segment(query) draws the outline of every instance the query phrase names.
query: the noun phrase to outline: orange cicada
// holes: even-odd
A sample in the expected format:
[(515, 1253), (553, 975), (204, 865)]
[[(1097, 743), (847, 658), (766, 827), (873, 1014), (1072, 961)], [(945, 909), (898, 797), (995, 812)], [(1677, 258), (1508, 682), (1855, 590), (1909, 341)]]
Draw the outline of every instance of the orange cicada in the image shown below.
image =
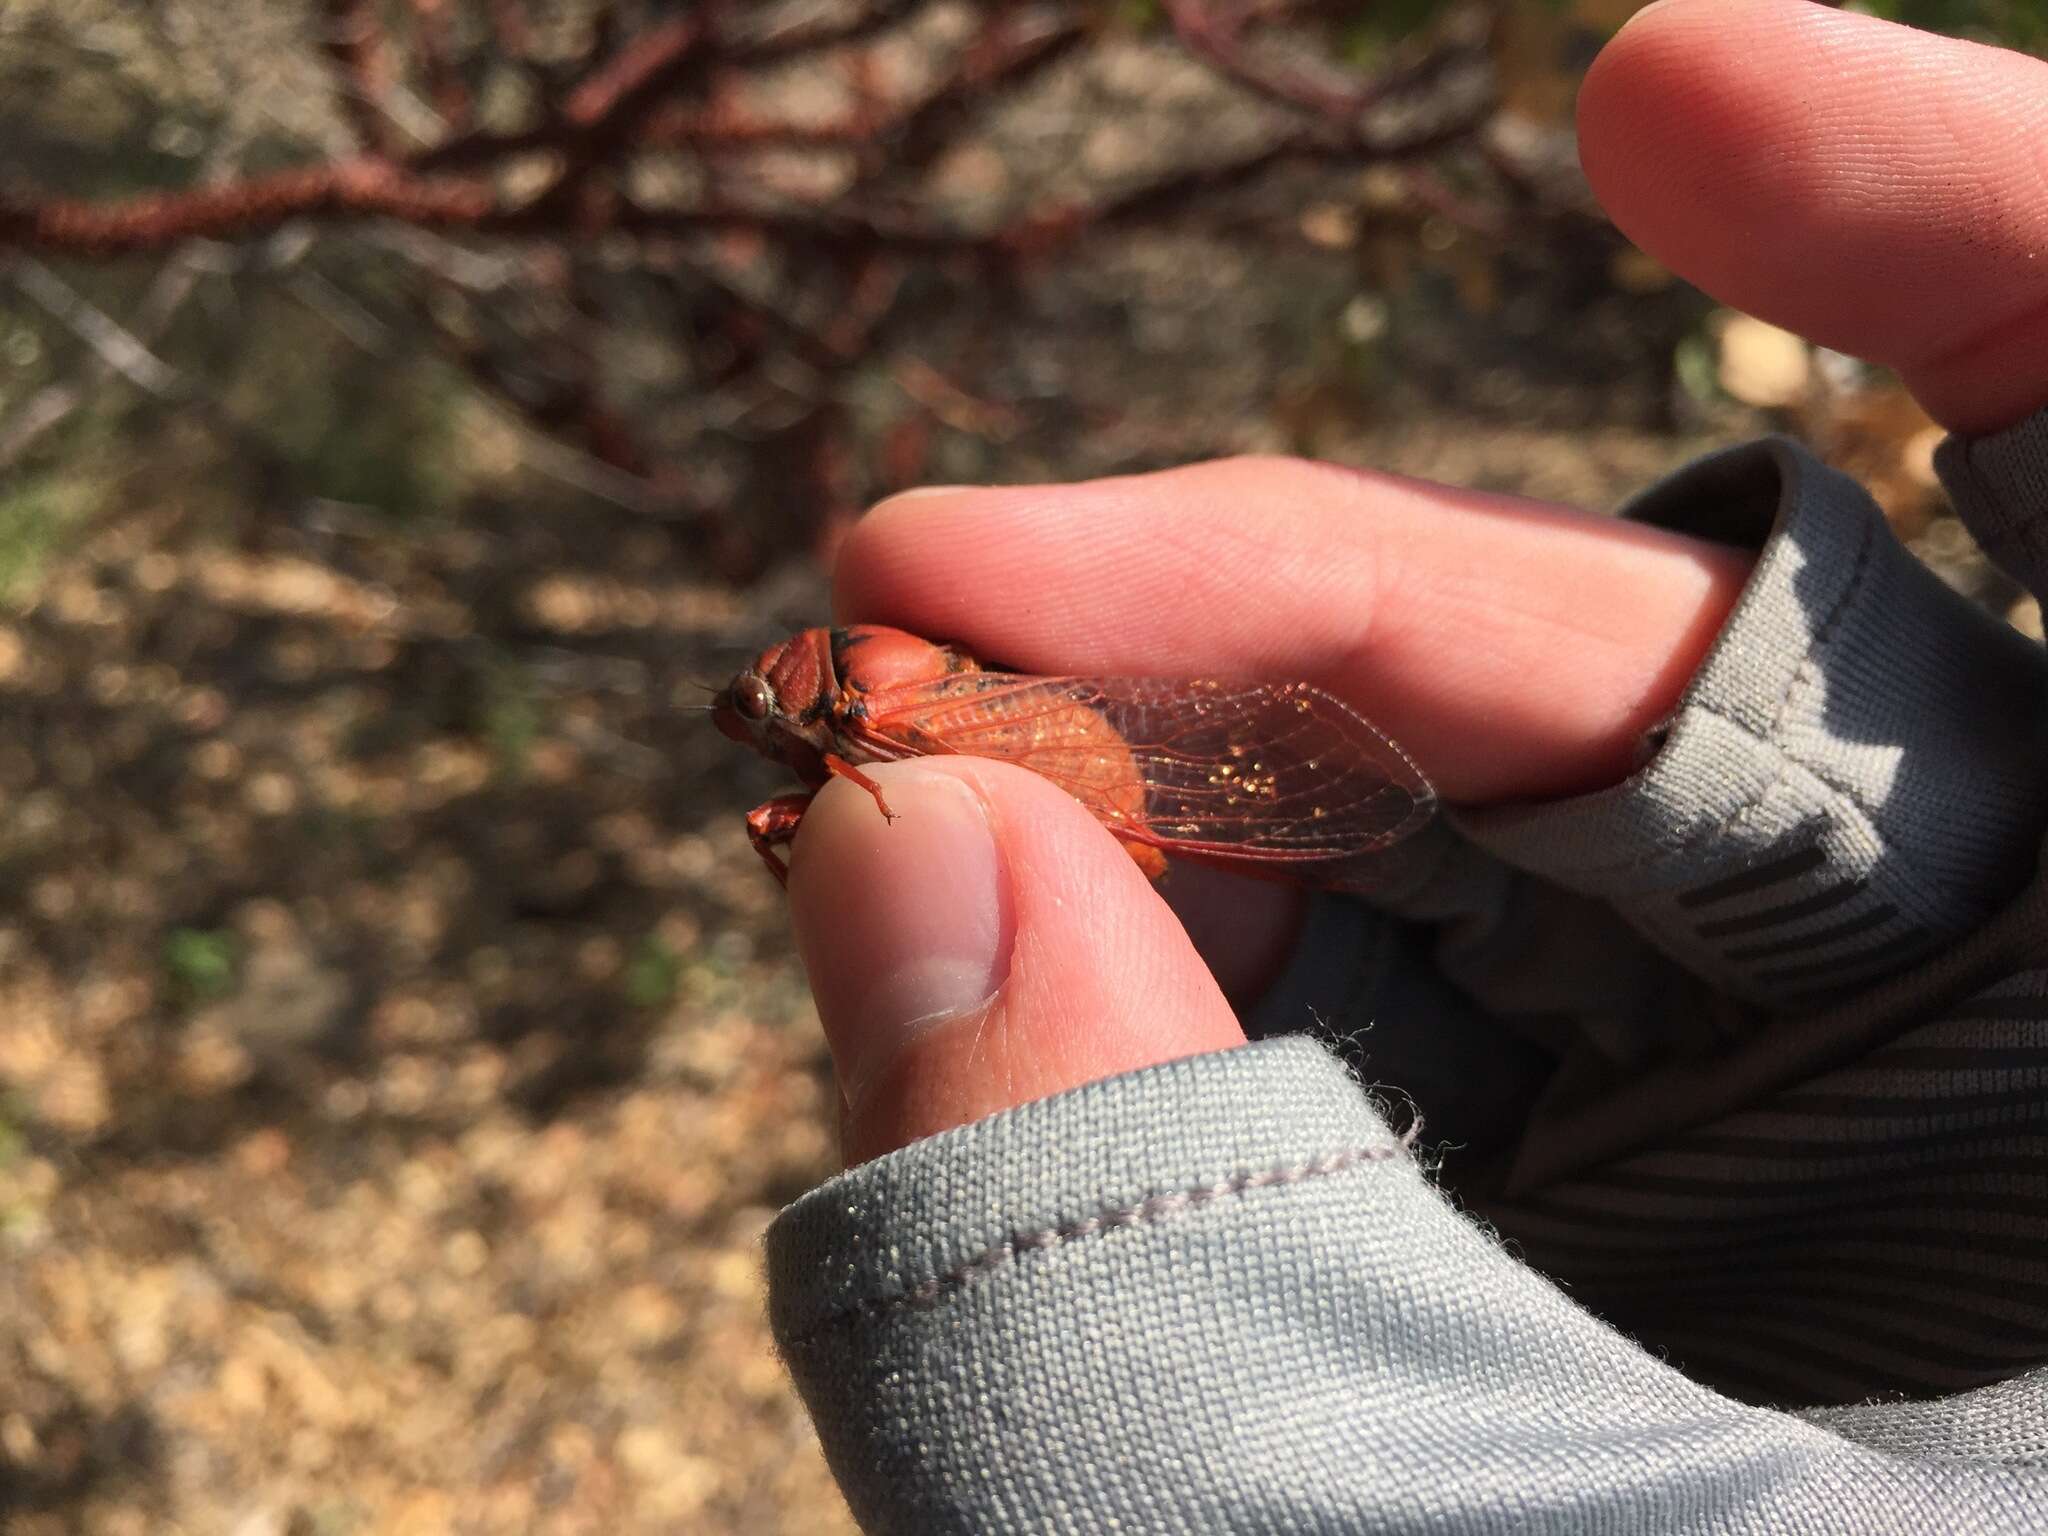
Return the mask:
[(724, 734), (791, 768), (808, 791), (774, 798), (748, 814), (749, 838), (780, 881), (788, 874), (777, 848), (793, 838), (814, 790), (836, 774), (869, 790), (884, 816), (894, 815), (863, 764), (937, 754), (973, 755), (1019, 763), (1066, 789), (1110, 829), (1149, 876), (1164, 873), (1167, 855), (1328, 887), (1362, 883), (1359, 861), (1421, 828), (1433, 813), (1436, 797), (1421, 770), (1400, 748), (1349, 706), (1306, 683), (1250, 685), (1198, 679), (1034, 676), (986, 669), (963, 650), (881, 626), (808, 629), (766, 650), (712, 701), (713, 720)]

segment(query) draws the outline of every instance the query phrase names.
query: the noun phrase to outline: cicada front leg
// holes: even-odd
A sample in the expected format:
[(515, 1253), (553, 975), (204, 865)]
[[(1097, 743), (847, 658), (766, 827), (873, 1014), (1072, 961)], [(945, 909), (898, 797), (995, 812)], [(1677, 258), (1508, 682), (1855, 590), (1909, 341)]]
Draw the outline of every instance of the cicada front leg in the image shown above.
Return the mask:
[(881, 787), (876, 781), (857, 767), (836, 754), (828, 752), (823, 755), (824, 765), (832, 775), (843, 778), (868, 792), (886, 820), (893, 821), (896, 816), (884, 797)]
[(777, 850), (792, 841), (813, 798), (810, 792), (778, 796), (759, 805), (747, 814), (746, 825), (750, 842), (780, 884), (787, 887), (788, 866)]

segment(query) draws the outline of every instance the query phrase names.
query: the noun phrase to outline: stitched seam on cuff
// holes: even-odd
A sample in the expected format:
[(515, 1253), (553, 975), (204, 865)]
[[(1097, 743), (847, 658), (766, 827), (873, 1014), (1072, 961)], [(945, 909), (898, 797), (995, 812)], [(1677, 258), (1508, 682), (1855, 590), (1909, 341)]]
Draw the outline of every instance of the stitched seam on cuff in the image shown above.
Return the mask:
[(1078, 1221), (1016, 1233), (949, 1270), (897, 1293), (864, 1298), (831, 1314), (785, 1341), (785, 1348), (798, 1348), (831, 1329), (898, 1311), (931, 1309), (1027, 1254), (1054, 1249), (1120, 1229), (1140, 1227), (1264, 1189), (1284, 1187), (1338, 1175), (1359, 1167), (1407, 1157), (1420, 1126), (1418, 1121), (1395, 1144), (1342, 1149), (1297, 1163), (1233, 1176), (1212, 1183), (1148, 1197), (1130, 1205), (1109, 1208)]

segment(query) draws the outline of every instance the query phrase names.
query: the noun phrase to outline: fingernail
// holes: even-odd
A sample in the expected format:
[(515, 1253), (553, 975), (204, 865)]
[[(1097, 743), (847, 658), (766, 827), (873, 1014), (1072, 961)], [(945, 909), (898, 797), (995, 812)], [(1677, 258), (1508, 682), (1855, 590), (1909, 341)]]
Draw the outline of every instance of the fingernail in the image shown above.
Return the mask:
[(1011, 928), (1006, 871), (987, 811), (974, 790), (961, 780), (920, 762), (871, 766), (897, 818), (886, 820), (867, 791), (840, 781), (828, 786), (814, 801), (792, 853), (790, 884), (793, 924), (843, 1089), (855, 1114), (908, 1047), (923, 1035), (986, 1009), (1009, 973)]

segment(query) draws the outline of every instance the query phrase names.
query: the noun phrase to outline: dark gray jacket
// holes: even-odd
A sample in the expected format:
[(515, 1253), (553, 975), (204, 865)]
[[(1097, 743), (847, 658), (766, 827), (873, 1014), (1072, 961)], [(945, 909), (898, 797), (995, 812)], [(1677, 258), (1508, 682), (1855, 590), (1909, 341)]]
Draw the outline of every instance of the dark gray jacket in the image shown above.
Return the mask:
[[(833, 1180), (784, 1212), (769, 1237), (775, 1331), (857, 1517), (873, 1532), (1891, 1532), (2048, 1530), (2048, 892), (2035, 867), (2048, 820), (2048, 663), (2040, 649), (1950, 591), (1899, 545), (1862, 489), (1778, 440), (1707, 458), (1640, 498), (1627, 515), (1761, 551), (1746, 594), (1682, 702), (1628, 783), (1584, 799), (1451, 817), (1401, 858), (1378, 912), (1335, 898), (1317, 907), (1290, 976), (1249, 1024), (1262, 1043), (1106, 1081), (921, 1142)], [(1989, 555), (2037, 594), (2048, 580), (2048, 414), (1999, 437), (1944, 446), (1941, 474)]]

